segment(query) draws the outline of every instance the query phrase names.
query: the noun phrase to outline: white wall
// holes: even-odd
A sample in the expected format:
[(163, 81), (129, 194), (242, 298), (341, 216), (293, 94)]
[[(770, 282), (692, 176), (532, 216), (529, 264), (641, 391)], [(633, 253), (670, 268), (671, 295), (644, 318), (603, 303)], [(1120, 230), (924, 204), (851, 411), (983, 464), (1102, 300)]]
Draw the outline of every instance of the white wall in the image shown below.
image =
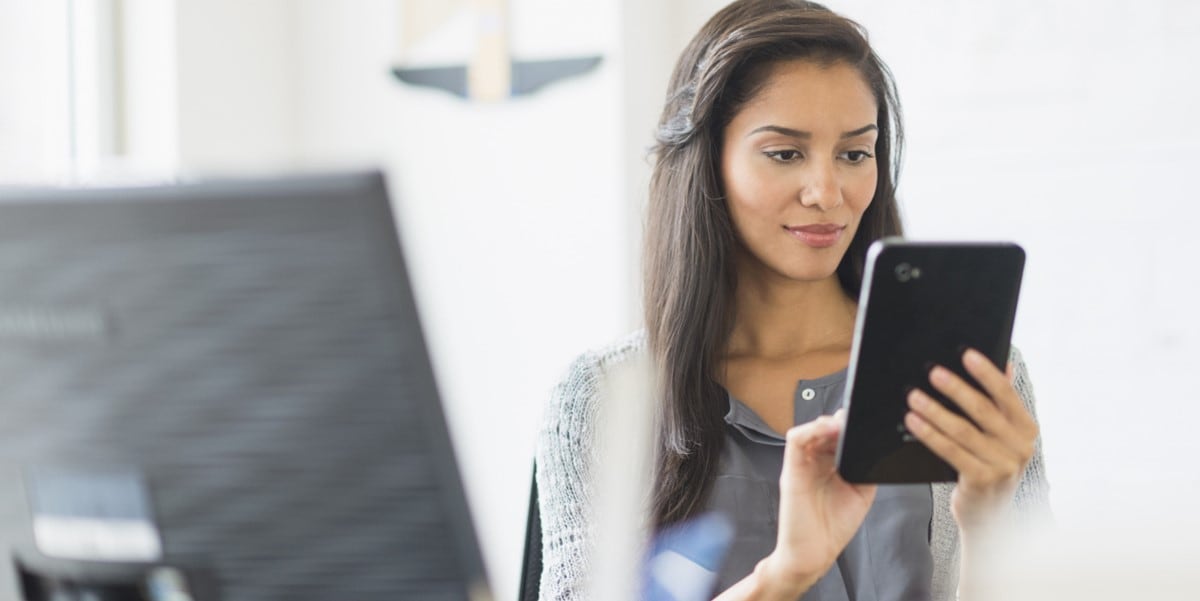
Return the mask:
[(176, 40), (175, 111), (179, 167), (182, 171), (203, 174), (286, 169), (294, 163), (294, 146), (297, 133), (295, 84), (299, 69), (294, 42), (294, 5), (287, 0), (180, 0), (175, 3)]
[(179, 121), (180, 111), (178, 91), (178, 48), (176, 3), (159, 0), (123, 0), (122, 30), (124, 83), (122, 91), (125, 129), (123, 155), (126, 171), (135, 171), (138, 178), (162, 178), (177, 173), (180, 156)]
[(0, 182), (28, 184), (40, 182), (65, 180), (69, 175), (67, 167), (70, 150), (68, 119), (68, 50), (66, 39), (67, 9), (64, 0), (48, 0), (36, 3), (0, 0), (0, 109)]

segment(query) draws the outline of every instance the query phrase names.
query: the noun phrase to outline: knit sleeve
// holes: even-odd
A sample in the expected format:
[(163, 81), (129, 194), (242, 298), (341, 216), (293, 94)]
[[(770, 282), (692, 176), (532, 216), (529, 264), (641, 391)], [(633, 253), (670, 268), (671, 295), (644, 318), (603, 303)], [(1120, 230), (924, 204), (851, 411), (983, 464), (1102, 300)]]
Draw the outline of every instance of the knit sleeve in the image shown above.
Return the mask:
[(543, 601), (565, 601), (582, 599), (585, 593), (585, 576), (593, 538), (590, 530), (591, 492), (590, 472), (594, 463), (594, 429), (600, 372), (598, 356), (588, 353), (576, 360), (553, 392), (547, 406), (536, 449), (536, 476), (539, 493), (539, 508), (542, 522), (543, 570), (541, 577), (539, 598)]
[[(1039, 435), (1036, 441), (1034, 454), (1018, 486), (1014, 499), (1014, 506), (1019, 513), (1031, 518), (1043, 519), (1050, 517), (1049, 489), (1042, 449), (1042, 437)], [(1027, 368), (1020, 352), (1014, 346), (1010, 356), (1014, 373), (1014, 386), (1031, 416), (1037, 421), (1034, 392)]]

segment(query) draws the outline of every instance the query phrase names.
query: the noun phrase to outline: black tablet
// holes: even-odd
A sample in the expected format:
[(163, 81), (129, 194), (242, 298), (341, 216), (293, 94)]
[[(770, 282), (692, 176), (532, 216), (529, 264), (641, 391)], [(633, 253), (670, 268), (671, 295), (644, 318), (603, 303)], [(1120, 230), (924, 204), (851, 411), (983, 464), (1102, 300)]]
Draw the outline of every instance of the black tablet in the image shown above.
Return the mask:
[(859, 303), (844, 402), (848, 417), (836, 459), (841, 478), (854, 483), (921, 483), (956, 480), (957, 472), (908, 432), (904, 425), (908, 391), (917, 386), (957, 413), (962, 414), (956, 405), (931, 387), (927, 375), (934, 364), (945, 366), (973, 384), (960, 359), (966, 348), (976, 348), (1003, 369), (1008, 360), (1011, 336), (1025, 258), (1024, 249), (1012, 243), (940, 243), (912, 242), (889, 238), (875, 242), (869, 250)]

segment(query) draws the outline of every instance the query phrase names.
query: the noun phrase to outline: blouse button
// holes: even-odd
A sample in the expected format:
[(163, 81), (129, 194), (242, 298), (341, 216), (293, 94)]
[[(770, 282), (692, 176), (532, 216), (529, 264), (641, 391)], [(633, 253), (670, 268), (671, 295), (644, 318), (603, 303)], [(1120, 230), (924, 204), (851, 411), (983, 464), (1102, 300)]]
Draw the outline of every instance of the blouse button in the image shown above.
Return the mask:
[(812, 401), (815, 397), (815, 390), (811, 388), (804, 388), (801, 392), (801, 398), (806, 401)]

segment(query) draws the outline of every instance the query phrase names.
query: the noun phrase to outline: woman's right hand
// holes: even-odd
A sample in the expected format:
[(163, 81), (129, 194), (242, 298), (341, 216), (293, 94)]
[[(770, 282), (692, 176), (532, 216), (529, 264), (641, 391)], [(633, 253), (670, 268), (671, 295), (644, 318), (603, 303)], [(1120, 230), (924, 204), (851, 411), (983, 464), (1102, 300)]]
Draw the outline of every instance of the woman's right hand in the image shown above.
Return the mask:
[(776, 549), (759, 563), (754, 572), (717, 597), (717, 601), (749, 599), (785, 599), (793, 601), (817, 582), (829, 569), (861, 525), (875, 497), (876, 487), (872, 485), (853, 485), (844, 481), (836, 471), (835, 458), (837, 444), (844, 425), (844, 410), (832, 416), (823, 416), (788, 430), (780, 483), (780, 510)]
[(755, 576), (769, 589), (779, 593), (761, 596), (795, 599), (826, 573), (860, 527), (875, 497), (875, 485), (853, 485), (844, 481), (836, 471), (835, 458), (837, 443), (844, 426), (844, 412), (840, 411), (833, 416), (822, 416), (813, 421), (793, 427), (788, 431), (780, 483), (780, 504), (779, 525), (776, 549), (757, 566)]

